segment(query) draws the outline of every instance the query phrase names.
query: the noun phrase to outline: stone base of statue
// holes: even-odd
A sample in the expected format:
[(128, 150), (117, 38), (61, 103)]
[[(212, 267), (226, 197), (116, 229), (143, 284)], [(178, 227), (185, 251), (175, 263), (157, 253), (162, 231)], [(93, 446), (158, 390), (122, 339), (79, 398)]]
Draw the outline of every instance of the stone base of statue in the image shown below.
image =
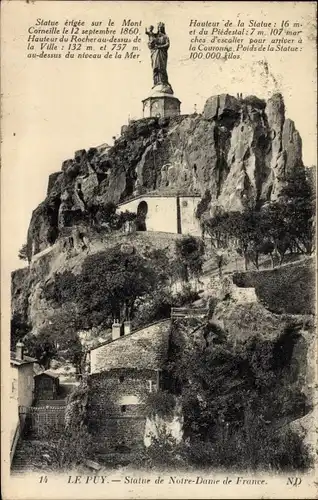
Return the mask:
[(171, 86), (169, 84), (165, 86), (163, 85), (158, 85), (153, 87), (152, 91), (148, 97), (142, 101), (143, 107), (143, 118), (156, 117), (169, 117), (176, 116), (180, 115), (180, 100), (174, 96)]

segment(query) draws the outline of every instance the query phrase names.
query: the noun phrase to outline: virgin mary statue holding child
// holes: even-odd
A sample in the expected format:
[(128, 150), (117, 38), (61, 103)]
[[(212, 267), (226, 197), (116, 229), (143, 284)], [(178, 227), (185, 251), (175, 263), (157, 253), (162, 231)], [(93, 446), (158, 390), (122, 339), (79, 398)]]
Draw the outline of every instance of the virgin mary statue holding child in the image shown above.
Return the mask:
[(157, 33), (153, 33), (153, 26), (151, 26), (145, 31), (149, 38), (148, 44), (151, 54), (151, 61), (153, 73), (153, 79), (154, 87), (157, 91), (166, 93), (173, 94), (173, 91), (170, 84), (169, 85), (167, 70), (168, 51), (170, 44), (169, 37), (166, 35), (164, 23), (160, 22), (158, 25)]

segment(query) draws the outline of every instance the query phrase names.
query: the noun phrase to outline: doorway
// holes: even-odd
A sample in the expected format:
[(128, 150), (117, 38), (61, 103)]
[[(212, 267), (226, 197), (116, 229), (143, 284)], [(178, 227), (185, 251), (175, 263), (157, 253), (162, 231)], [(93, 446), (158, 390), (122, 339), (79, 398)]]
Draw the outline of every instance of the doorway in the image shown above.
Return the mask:
[(137, 211), (136, 226), (136, 230), (139, 231), (147, 231), (146, 223), (146, 219), (148, 211), (148, 206), (146, 201), (141, 201), (138, 206)]

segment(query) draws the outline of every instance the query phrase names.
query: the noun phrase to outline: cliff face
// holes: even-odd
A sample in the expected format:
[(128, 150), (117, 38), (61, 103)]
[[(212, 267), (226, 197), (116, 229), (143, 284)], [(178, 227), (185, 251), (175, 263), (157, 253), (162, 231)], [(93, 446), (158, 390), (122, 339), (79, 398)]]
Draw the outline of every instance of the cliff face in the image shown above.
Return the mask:
[(132, 196), (149, 192), (161, 194), (174, 193), (199, 194), (203, 196), (206, 190), (210, 191), (212, 203), (217, 203), (229, 210), (241, 210), (246, 200), (258, 205), (277, 197), (289, 172), (296, 168), (303, 168), (300, 136), (291, 120), (286, 119), (283, 99), (280, 94), (276, 94), (266, 102), (253, 96), (240, 99), (224, 94), (207, 99), (202, 115), (185, 115), (168, 119), (155, 118), (141, 119), (123, 127), (121, 135), (111, 148), (106, 145), (76, 152), (74, 159), (64, 161), (61, 171), (50, 175), (46, 199), (34, 210), (28, 232), (28, 253), (30, 257), (45, 249), (57, 240), (65, 227), (76, 226), (83, 223), (89, 224), (92, 211), (103, 207), (109, 200), (116, 203)]

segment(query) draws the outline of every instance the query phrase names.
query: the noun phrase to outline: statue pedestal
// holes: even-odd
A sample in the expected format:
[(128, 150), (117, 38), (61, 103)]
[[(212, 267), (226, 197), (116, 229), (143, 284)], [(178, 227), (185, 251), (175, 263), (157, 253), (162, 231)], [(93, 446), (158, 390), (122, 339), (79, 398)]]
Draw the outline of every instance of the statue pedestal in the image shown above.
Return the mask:
[(169, 117), (176, 116), (180, 115), (180, 105), (181, 103), (179, 99), (175, 97), (171, 94), (159, 92), (156, 92), (151, 95), (142, 101), (143, 107), (143, 118), (156, 117)]

